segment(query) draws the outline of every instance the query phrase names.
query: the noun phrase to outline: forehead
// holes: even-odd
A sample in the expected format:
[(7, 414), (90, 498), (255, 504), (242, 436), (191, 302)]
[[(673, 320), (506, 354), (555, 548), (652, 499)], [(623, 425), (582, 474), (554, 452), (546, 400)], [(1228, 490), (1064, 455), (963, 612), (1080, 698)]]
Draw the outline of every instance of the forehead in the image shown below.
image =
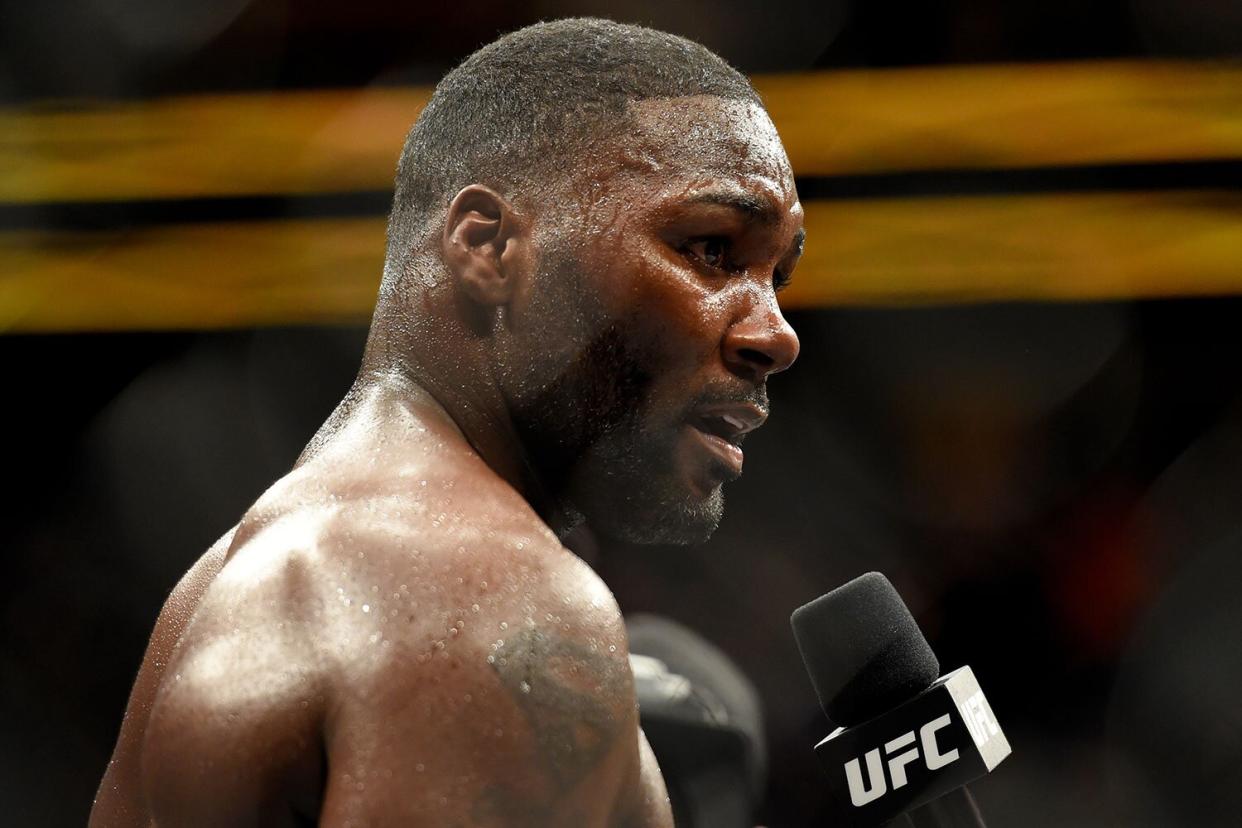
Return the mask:
[(712, 96), (692, 96), (667, 99), (650, 99), (630, 104), (630, 128), (617, 140), (618, 162), (627, 176), (666, 191), (693, 186), (707, 181), (735, 183), (747, 189), (758, 190), (787, 208), (796, 203), (797, 199), (791, 167), (774, 125), (763, 108), (752, 102), (728, 100)]

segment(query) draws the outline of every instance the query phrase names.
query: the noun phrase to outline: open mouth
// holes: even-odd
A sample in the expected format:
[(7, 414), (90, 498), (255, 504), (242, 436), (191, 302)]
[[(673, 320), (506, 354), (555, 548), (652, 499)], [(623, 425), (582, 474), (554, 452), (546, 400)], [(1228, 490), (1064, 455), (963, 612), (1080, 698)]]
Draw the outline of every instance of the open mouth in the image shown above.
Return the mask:
[(750, 404), (727, 404), (703, 407), (695, 411), (689, 422), (701, 445), (712, 455), (730, 480), (741, 476), (744, 456), (740, 445), (745, 435), (762, 425), (767, 416), (765, 411)]
[(709, 430), (703, 425), (696, 422), (691, 428), (699, 442), (728, 473), (728, 479), (735, 479), (741, 474), (744, 456), (741, 447), (724, 436)]

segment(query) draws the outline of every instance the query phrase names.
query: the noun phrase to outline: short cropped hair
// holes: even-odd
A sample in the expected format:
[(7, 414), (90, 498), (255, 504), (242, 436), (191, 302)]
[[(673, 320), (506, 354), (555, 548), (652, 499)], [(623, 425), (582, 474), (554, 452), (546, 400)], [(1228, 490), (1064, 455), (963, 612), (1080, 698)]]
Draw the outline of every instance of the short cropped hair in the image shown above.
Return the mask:
[(591, 18), (576, 18), (540, 23), (515, 31), (476, 51), (443, 78), (406, 138), (396, 176), (394, 201), (389, 221), (385, 279), (386, 288), (403, 274), (431, 228), (431, 221), (445, 209), (459, 190), (472, 183), (485, 184), (507, 195), (524, 184), (559, 175), (564, 178), (591, 142), (624, 127), (629, 102), (702, 94), (763, 105), (747, 78), (706, 47), (687, 39), (644, 27)]

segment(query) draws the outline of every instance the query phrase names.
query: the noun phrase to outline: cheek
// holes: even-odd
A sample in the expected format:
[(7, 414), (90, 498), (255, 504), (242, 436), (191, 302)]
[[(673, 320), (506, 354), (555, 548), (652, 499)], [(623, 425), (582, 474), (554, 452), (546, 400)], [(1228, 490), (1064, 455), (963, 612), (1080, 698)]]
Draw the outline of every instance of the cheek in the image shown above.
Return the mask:
[(724, 283), (716, 282), (689, 267), (681, 255), (634, 223), (627, 232), (606, 233), (591, 249), (588, 261), (595, 293), (607, 320), (628, 332), (629, 348), (650, 378), (648, 399), (653, 406), (660, 409), (681, 404), (715, 375), (711, 366), (720, 359), (721, 342), (738, 295)]
[(720, 358), (721, 341), (728, 311), (727, 291), (718, 291), (696, 274), (659, 256), (635, 256), (625, 302), (628, 308), (626, 324), (651, 380), (648, 397), (649, 414), (658, 419), (666, 412), (680, 417), (686, 405), (717, 374), (712, 368)]
[(731, 311), (732, 302), (729, 291), (684, 268), (665, 266), (649, 280), (649, 293), (645, 302), (647, 321), (653, 337), (662, 341), (676, 365), (702, 366), (708, 364), (718, 354)]

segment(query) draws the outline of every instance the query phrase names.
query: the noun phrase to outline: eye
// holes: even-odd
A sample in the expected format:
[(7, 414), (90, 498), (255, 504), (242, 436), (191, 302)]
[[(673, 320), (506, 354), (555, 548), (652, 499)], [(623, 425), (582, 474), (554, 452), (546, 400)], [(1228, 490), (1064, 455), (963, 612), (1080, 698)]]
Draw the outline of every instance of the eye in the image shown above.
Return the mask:
[(729, 240), (725, 237), (713, 236), (694, 239), (687, 243), (683, 250), (707, 266), (715, 269), (728, 270), (730, 265), (727, 258), (729, 247)]
[(792, 274), (778, 270), (773, 273), (773, 286), (776, 292), (779, 292), (789, 285), (792, 279)]

